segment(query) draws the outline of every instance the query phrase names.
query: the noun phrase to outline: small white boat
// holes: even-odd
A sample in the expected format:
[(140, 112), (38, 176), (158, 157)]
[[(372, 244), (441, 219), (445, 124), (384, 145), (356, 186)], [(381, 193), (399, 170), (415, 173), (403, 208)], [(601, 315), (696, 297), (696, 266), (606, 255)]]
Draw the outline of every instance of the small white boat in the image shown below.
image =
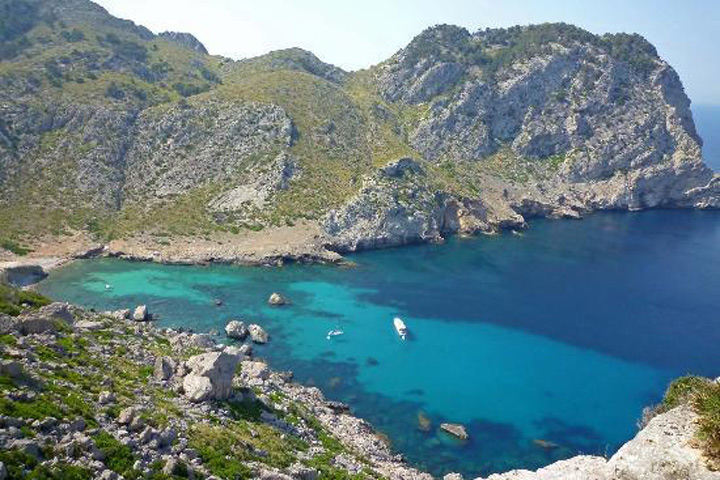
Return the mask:
[(394, 326), (398, 334), (402, 340), (405, 340), (407, 336), (408, 332), (408, 330), (405, 324), (401, 318), (397, 317), (395, 317), (393, 321)]
[(345, 333), (341, 330), (332, 330), (327, 333), (326, 339), (329, 340), (333, 337), (341, 335), (342, 335)]
[(105, 286), (106, 291), (107, 290), (111, 290), (113, 287), (111, 285), (107, 284)]

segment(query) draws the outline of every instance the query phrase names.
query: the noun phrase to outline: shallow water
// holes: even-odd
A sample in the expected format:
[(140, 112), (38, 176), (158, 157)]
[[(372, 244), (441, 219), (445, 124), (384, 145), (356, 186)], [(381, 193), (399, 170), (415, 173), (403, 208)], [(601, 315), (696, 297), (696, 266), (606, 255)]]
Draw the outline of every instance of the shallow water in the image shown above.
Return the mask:
[[(121, 308), (145, 302), (160, 318), (160, 325), (221, 331), (229, 318), (237, 317), (262, 324), (271, 334), (271, 343), (255, 350), (276, 368), (294, 370), (297, 380), (322, 387), (328, 397), (348, 402), (356, 414), (372, 422), (411, 462), (438, 475), (453, 471), (475, 475), (521, 467), (534, 468), (579, 453), (608, 454), (634, 435), (642, 407), (658, 401), (671, 378), (688, 372), (717, 377), (720, 367), (720, 212), (654, 211), (639, 213), (601, 213), (582, 221), (536, 221), (526, 234), (451, 240), (444, 245), (427, 245), (353, 255), (357, 268), (296, 265), (282, 268), (188, 267), (143, 264), (104, 259), (77, 262), (53, 274), (38, 289), (52, 297), (102, 309)], [(460, 443), (437, 430), (442, 421), (465, 423), (471, 439)], [(293, 301), (292, 307), (272, 308), (264, 303), (272, 291), (282, 292)], [(412, 335), (403, 343), (393, 331), (392, 317), (403, 316)], [(418, 411), (433, 422), (429, 432), (419, 430)], [(536, 438), (560, 445), (547, 451), (536, 444)], [(326, 331), (339, 328), (346, 334), (327, 341)], [(225, 302), (217, 308), (213, 299)]]

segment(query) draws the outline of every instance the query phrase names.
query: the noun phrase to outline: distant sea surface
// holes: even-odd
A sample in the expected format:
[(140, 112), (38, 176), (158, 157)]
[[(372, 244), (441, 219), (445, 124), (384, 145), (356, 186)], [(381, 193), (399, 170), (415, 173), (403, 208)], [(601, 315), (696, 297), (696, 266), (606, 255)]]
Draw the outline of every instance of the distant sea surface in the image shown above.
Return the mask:
[(706, 163), (716, 172), (720, 172), (720, 105), (697, 105), (692, 108), (697, 129), (704, 142), (703, 151), (703, 155)]
[[(643, 407), (658, 402), (671, 379), (686, 373), (720, 376), (720, 212), (653, 211), (638, 213), (603, 213), (578, 221), (534, 221), (525, 234), (450, 240), (446, 243), (354, 254), (355, 268), (292, 265), (283, 268), (189, 267), (133, 263), (109, 259), (78, 261), (52, 274), (39, 289), (55, 298), (105, 310), (145, 304), (160, 317), (159, 325), (221, 331), (231, 317), (259, 323), (269, 330), (271, 341), (255, 351), (277, 369), (291, 369), (298, 381), (319, 386), (329, 398), (349, 403), (354, 413), (372, 422), (413, 465), (439, 475), (455, 470), (469, 476), (519, 468), (536, 468), (579, 453), (609, 455), (635, 434)], [(438, 430), (440, 422), (458, 422), (467, 426), (470, 441), (459, 442)], [(274, 290), (289, 296), (292, 306), (271, 309), (265, 302)], [(394, 316), (402, 316), (411, 333), (406, 342), (398, 338), (391, 322)], [(419, 415), (433, 422), (428, 432), (420, 430)], [(327, 331), (342, 329), (345, 335), (326, 340)], [(536, 439), (555, 443), (558, 448), (544, 449)], [(217, 308), (213, 299), (225, 302)]]

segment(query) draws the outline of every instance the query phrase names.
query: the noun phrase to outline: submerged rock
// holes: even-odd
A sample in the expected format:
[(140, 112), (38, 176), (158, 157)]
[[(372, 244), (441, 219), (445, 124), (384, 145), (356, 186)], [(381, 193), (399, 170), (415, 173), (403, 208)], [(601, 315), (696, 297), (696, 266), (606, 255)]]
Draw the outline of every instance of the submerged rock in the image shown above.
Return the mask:
[(427, 417), (425, 413), (421, 411), (420, 410), (417, 414), (418, 422), (418, 429), (424, 432), (428, 432), (432, 429), (432, 424), (431, 420)]
[(468, 440), (469, 436), (464, 426), (460, 424), (447, 423), (443, 423), (440, 425), (440, 429), (462, 440)]

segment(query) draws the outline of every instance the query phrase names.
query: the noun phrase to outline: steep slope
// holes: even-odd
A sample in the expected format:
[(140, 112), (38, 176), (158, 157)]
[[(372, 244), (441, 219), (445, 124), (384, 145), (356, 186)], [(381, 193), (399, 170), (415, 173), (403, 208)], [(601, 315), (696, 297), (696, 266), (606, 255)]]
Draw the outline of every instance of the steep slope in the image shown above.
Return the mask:
[[(565, 24), (552, 24), (470, 33), (458, 27), (444, 25), (428, 29), (412, 41), (409, 46), (371, 71), (378, 92), (385, 100), (416, 112), (405, 126), (407, 141), (432, 168), (444, 170), (453, 182), (431, 209), (398, 199), (384, 205), (383, 210), (402, 210), (404, 219), (423, 212), (433, 217), (420, 228), (407, 225), (396, 232), (378, 230), (385, 220), (359, 231), (358, 206), (365, 192), (342, 211), (332, 215), (327, 228), (340, 239), (340, 248), (355, 249), (346, 238), (348, 231), (338, 227), (338, 215), (355, 230), (349, 235), (364, 245), (396, 243), (437, 237), (446, 230), (486, 230), (524, 221), (521, 216), (578, 216), (585, 212), (600, 209), (632, 209), (685, 206), (718, 206), (718, 183), (701, 159), (701, 140), (696, 133), (689, 107), (690, 103), (674, 70), (659, 58), (653, 46), (637, 35), (607, 35), (599, 37)], [(365, 220), (384, 217), (365, 211)], [(365, 190), (377, 189), (376, 182), (371, 179)], [(386, 201), (396, 190), (395, 186), (385, 192)], [(493, 218), (488, 224), (488, 211)]]
[(40, 237), (44, 243), (81, 231), (103, 241), (159, 238), (153, 249), (177, 242), (180, 237), (210, 239), (249, 230), (300, 225), (319, 231), (327, 247), (340, 251), (437, 239), (449, 232), (471, 232), (522, 227), (527, 216), (577, 216), (596, 209), (637, 209), (657, 207), (718, 207), (720, 182), (702, 162), (698, 138), (679, 78), (642, 37), (627, 35), (596, 36), (568, 25), (554, 24), (470, 33), (456, 26), (438, 26), (427, 30), (387, 61), (368, 70), (347, 73), (300, 49), (283, 50), (239, 62), (207, 55), (205, 47), (191, 34), (168, 32), (157, 35), (129, 21), (116, 19), (88, 0), (0, 0), (0, 176), (0, 240), (17, 243)]

